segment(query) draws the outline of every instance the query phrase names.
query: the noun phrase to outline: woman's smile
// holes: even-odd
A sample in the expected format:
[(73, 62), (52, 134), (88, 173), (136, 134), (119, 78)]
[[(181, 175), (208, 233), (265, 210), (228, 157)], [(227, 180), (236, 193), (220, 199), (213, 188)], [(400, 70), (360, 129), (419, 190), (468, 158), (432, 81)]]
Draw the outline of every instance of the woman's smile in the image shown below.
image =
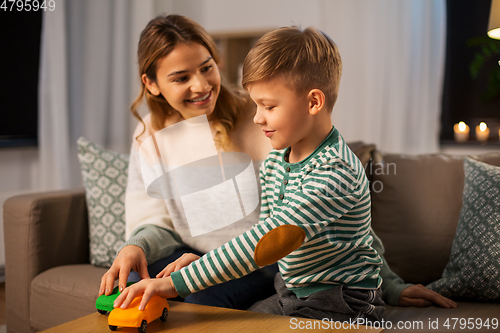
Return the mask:
[(155, 82), (150, 82), (146, 86), (153, 95), (162, 95), (171, 107), (179, 113), (183, 119), (187, 119), (202, 115), (209, 115), (214, 111), (220, 90), (221, 80), (218, 67), (207, 48), (200, 44), (192, 42), (187, 44), (183, 43), (178, 44), (169, 54), (158, 62), (157, 78)]
[(204, 95), (200, 96), (202, 97), (198, 97), (191, 99), (186, 100), (190, 103), (192, 103), (198, 105), (204, 104), (208, 102), (210, 102), (210, 98), (212, 94), (212, 90), (210, 91)]

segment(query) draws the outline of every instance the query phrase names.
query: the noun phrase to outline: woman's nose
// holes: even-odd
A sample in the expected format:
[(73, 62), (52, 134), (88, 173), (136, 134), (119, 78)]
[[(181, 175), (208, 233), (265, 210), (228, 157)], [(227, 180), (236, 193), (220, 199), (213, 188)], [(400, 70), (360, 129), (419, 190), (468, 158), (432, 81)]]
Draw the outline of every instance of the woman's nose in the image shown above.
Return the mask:
[(208, 82), (204, 76), (202, 75), (195, 75), (194, 79), (193, 77), (193, 82), (191, 88), (194, 92), (205, 92), (207, 91), (209, 86)]

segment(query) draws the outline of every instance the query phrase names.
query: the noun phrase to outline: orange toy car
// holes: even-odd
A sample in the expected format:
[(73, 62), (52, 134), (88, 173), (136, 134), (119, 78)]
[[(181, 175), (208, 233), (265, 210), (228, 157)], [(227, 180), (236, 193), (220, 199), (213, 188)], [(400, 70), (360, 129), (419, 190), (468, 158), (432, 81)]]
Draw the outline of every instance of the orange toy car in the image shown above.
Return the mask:
[(167, 300), (157, 295), (153, 295), (143, 311), (138, 309), (143, 296), (136, 297), (127, 309), (116, 308), (111, 311), (108, 318), (109, 329), (115, 331), (118, 326), (125, 327), (137, 327), (140, 333), (145, 333), (147, 328), (147, 324), (159, 318), (162, 321), (166, 321), (169, 309), (169, 306)]

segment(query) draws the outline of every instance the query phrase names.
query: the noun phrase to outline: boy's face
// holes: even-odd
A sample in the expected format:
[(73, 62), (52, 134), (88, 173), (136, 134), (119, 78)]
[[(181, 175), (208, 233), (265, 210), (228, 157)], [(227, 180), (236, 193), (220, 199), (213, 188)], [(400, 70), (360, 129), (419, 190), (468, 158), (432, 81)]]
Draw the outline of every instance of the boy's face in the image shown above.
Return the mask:
[(260, 125), (265, 135), (269, 138), (274, 149), (283, 149), (294, 145), (301, 142), (308, 134), (310, 128), (311, 120), (308, 107), (309, 103), (306, 93), (300, 94), (284, 85), (282, 78), (274, 78), (269, 80), (258, 81), (248, 85), (248, 91), (250, 96), (257, 106), (257, 110), (254, 119), (255, 124)]

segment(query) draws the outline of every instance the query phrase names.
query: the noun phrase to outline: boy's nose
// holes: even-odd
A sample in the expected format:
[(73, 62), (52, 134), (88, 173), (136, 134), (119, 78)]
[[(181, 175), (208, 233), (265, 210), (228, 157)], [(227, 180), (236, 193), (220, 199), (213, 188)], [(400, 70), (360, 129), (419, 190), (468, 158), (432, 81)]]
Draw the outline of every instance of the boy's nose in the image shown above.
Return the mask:
[(265, 121), (264, 117), (263, 117), (261, 112), (259, 112), (259, 107), (257, 107), (256, 113), (253, 119), (254, 123), (261, 125), (265, 123)]

